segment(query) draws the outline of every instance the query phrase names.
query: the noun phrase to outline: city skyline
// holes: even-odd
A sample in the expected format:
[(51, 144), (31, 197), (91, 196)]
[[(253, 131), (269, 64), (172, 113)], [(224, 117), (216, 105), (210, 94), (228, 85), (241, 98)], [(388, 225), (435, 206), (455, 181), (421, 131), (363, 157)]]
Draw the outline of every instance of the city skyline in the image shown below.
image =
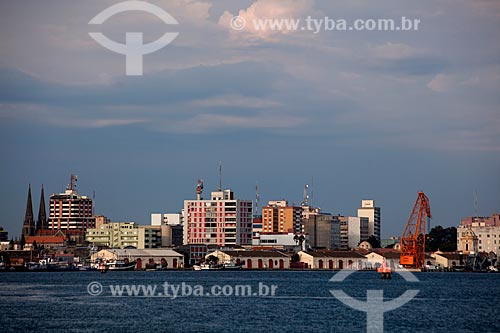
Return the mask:
[[(192, 196), (180, 200), (181, 204), (178, 209), (166, 209), (152, 210), (148, 212), (146, 217), (138, 219), (129, 218), (122, 214), (122, 218), (116, 218), (108, 214), (104, 211), (94, 212), (96, 216), (105, 216), (112, 221), (129, 221), (134, 222), (140, 225), (151, 225), (150, 219), (152, 214), (159, 213), (180, 213), (184, 208), (184, 200), (196, 201), (197, 192), (196, 189), (192, 191)], [(349, 216), (358, 216), (360, 207), (359, 202), (355, 213), (344, 211), (341, 209), (334, 211), (324, 209), (318, 206), (321, 210), (322, 213), (326, 213), (334, 215)], [(488, 216), (497, 212), (496, 211), (490, 213), (473, 215), (475, 214), (466, 215), (460, 217), (456, 224), (447, 225), (433, 222), (432, 218), (429, 224), (431, 228), (438, 225), (445, 227), (452, 226), (458, 227), (462, 219), (472, 216)], [(254, 215), (262, 215), (262, 208), (266, 208), (268, 201), (283, 200), (287, 201), (287, 198), (275, 198), (268, 200), (262, 200), (262, 194), (260, 191), (258, 195), (260, 204), (257, 211), (254, 210)], [(201, 196), (201, 200), (209, 200), (210, 196), (209, 193), (218, 190), (218, 188), (221, 184), (221, 180), (219, 177), (214, 184), (213, 191), (209, 188), (205, 188), (205, 190)], [(30, 183), (28, 187), (28, 202), (39, 202), (40, 198), (33, 194), (33, 185)], [(9, 232), (9, 238), (18, 238), (21, 233), (19, 230), (19, 235), (16, 234), (19, 225), (15, 224), (12, 232), (4, 226), (5, 230)], [(401, 237), (400, 233), (386, 233), (382, 232), (382, 238), (387, 238), (392, 236)], [(311, 195), (314, 191), (314, 188), (306, 184), (309, 191), (308, 196), (309, 204), (311, 204)], [(42, 202), (40, 200), (40, 207), (36, 211), (36, 205), (32, 205), (33, 210), (30, 214), (37, 215), (42, 206)], [(253, 207), (255, 207), (255, 191), (254, 194), (254, 198), (240, 197), (240, 200), (248, 200), (253, 202)], [(382, 231), (384, 230), (384, 207), (382, 207), (381, 221)], [(69, 189), (70, 184), (66, 184), (60, 194), (65, 194), (63, 193)], [(300, 206), (300, 200), (288, 203), (294, 206)], [(80, 193), (75, 182), (73, 185), (75, 191), (84, 196), (85, 194)], [(360, 200), (362, 200), (364, 205), (364, 201), (372, 201), (373, 198), (365, 198)], [(24, 216), (26, 212), (26, 198), (25, 201), (23, 215)], [(406, 219), (401, 227), (401, 233), (406, 223)], [(477, 193), (474, 191), (474, 200), (477, 200)], [(41, 185), (42, 193), (44, 192), (45, 185)], [(59, 194), (55, 192), (51, 192), (50, 196)], [(49, 200), (45, 200), (45, 204), (49, 205)], [(222, 188), (229, 190), (231, 186)], [(23, 225), (21, 222), (20, 226), (20, 230), (22, 229)], [(75, 176), (79, 176), (71, 174), (71, 177)], [(303, 199), (303, 195), (306, 193), (302, 193), (302, 201)], [(90, 198), (88, 194), (85, 196)], [(35, 225), (38, 221), (34, 221)]]
[[(95, 211), (116, 220), (130, 220), (147, 225), (151, 212), (178, 211), (186, 198), (195, 198), (196, 179), (204, 179), (206, 191), (218, 189), (218, 162), (224, 163), (223, 184), (244, 199), (252, 200), (257, 183), (262, 201), (286, 199), (291, 203), (301, 203), (303, 186), (314, 178), (314, 204), (327, 212), (355, 216), (361, 199), (374, 199), (382, 209), (382, 237), (401, 236), (417, 193), (422, 190), (429, 197), (433, 216), (430, 225), (457, 226), (462, 218), (476, 214), (474, 194), (477, 190), (478, 215), (490, 215), (500, 210), (500, 46), (497, 41), (500, 7), (496, 1), (438, 1), (404, 2), (389, 0), (372, 2), (293, 0), (269, 0), (217, 1), (203, 0), (149, 1), (170, 13), (180, 24), (167, 26), (147, 13), (123, 13), (96, 27), (87, 23), (100, 12), (117, 1), (29, 1), (0, 3), (0, 36), (3, 46), (0, 50), (0, 185), (0, 224), (13, 236), (21, 234), (28, 184), (33, 186), (33, 202), (38, 202), (41, 183), (46, 194), (63, 192), (70, 172), (80, 175), (79, 192), (91, 196), (96, 191)], [(272, 18), (401, 19), (421, 20), (418, 31), (257, 31), (251, 29), (251, 20), (273, 14)], [(97, 29), (121, 44), (127, 31), (142, 31), (147, 42), (153, 41), (166, 32), (179, 32), (178, 38), (160, 51), (144, 56), (144, 76), (125, 76), (125, 56), (108, 51), (88, 35)], [(247, 27), (238, 32), (227, 23), (232, 14), (247, 20)]]

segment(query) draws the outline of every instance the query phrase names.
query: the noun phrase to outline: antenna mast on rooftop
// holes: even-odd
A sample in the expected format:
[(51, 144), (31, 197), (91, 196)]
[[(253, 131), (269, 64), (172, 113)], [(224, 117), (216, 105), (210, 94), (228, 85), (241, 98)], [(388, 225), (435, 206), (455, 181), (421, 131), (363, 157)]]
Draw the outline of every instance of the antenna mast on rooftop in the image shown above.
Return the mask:
[(222, 191), (222, 161), (220, 161), (219, 164), (219, 186), (218, 191)]
[(258, 209), (259, 201), (258, 184), (256, 184), (255, 189), (255, 214), (253, 215), (259, 215)]
[(309, 196), (307, 192), (307, 191), (309, 187), (309, 185), (305, 184), (304, 187), (303, 196), (303, 200), (301, 204), (303, 206), (308, 206), (308, 202)]
[(197, 186), (196, 188), (197, 200), (202, 200), (201, 195), (203, 192), (204, 183), (203, 180), (199, 179), (198, 180)]
[(76, 191), (76, 183), (78, 179), (78, 176), (74, 174), (71, 174), (70, 177), (70, 183), (67, 187), (67, 190)]

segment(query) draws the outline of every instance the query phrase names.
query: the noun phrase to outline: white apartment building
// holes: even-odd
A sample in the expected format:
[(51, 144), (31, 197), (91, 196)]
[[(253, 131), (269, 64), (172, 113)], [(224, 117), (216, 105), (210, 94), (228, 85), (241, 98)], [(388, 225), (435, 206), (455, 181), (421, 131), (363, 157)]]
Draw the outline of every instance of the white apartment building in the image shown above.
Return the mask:
[(183, 220), (183, 217), (181, 213), (152, 213), (151, 216), (151, 225), (153, 226), (170, 225), (178, 225), (182, 224)]
[(375, 207), (375, 200), (362, 200), (361, 206), (358, 210), (357, 217), (364, 217), (368, 218), (368, 237), (374, 235), (380, 243), (381, 240), (381, 218), (380, 207)]
[(338, 220), (340, 221), (340, 249), (344, 250), (357, 248), (361, 241), (368, 239), (369, 235), (369, 219), (366, 217), (338, 216)]

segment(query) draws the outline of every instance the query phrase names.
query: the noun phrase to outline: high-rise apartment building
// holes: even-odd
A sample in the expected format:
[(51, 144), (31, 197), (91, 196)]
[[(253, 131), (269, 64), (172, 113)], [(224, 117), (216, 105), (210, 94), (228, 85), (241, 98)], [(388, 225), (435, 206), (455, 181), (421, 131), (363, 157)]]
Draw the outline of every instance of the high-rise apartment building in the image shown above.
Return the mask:
[(375, 200), (362, 200), (361, 206), (358, 210), (358, 217), (364, 217), (368, 218), (368, 237), (374, 235), (379, 242), (381, 241), (381, 215), (380, 211), (381, 211), (380, 207), (375, 207)]
[(240, 200), (234, 198), (234, 193), (230, 189), (212, 192), (210, 200), (203, 200), (199, 194), (197, 200), (184, 200), (184, 244), (213, 244), (223, 246), (251, 245), (252, 241), (252, 224), (253, 202), (250, 200)]
[(369, 219), (365, 217), (339, 216), (338, 215), (338, 219), (340, 223), (340, 249), (346, 250), (349, 249), (357, 248), (360, 243), (361, 242), (368, 239), (369, 229)]
[(262, 232), (265, 233), (277, 232), (282, 233), (301, 233), (304, 231), (302, 221), (302, 207), (288, 206), (287, 201), (283, 200), (278, 201), (269, 201), (267, 206), (262, 208)]
[(71, 175), (70, 183), (67, 187), (64, 193), (50, 195), (49, 211), (48, 228), (54, 230), (73, 230), (84, 231), (88, 228), (95, 228), (95, 220), (93, 216), (92, 199), (86, 196), (83, 196), (78, 193), (76, 189), (76, 182), (77, 178), (75, 175)]

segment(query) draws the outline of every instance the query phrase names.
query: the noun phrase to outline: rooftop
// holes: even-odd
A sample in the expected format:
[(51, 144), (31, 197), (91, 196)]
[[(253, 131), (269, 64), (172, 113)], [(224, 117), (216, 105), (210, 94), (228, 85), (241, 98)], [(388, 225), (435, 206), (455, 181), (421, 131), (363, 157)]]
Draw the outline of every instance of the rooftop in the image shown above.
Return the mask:
[(310, 255), (314, 257), (324, 257), (343, 258), (357, 258), (362, 259), (366, 258), (362, 255), (356, 252), (352, 251), (341, 251), (325, 250), (321, 250), (319, 251), (313, 251), (307, 252), (301, 251), (303, 252)]
[(232, 257), (289, 257), (289, 256), (281, 252), (275, 251), (264, 251), (238, 250), (222, 250), (220, 251)]

